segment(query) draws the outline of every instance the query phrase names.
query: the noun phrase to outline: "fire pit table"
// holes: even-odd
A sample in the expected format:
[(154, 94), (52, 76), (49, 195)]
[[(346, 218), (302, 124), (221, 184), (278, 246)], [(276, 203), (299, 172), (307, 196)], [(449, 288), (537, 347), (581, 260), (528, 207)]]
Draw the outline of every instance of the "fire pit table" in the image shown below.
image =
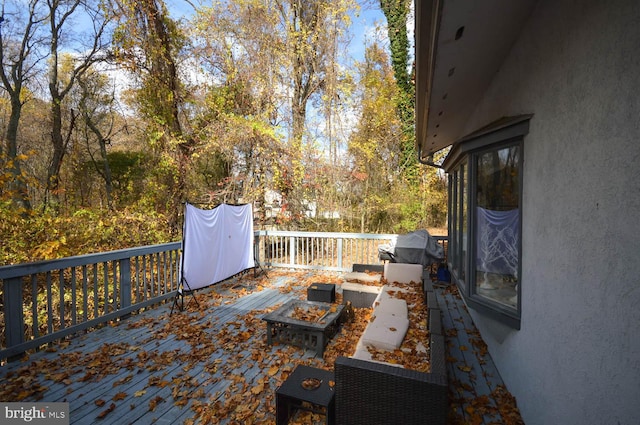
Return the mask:
[(267, 341), (271, 346), (275, 341), (314, 350), (322, 357), (325, 345), (335, 335), (341, 322), (344, 305), (300, 300), (295, 299), (289, 301), (273, 312), (266, 315), (262, 318), (267, 324)]

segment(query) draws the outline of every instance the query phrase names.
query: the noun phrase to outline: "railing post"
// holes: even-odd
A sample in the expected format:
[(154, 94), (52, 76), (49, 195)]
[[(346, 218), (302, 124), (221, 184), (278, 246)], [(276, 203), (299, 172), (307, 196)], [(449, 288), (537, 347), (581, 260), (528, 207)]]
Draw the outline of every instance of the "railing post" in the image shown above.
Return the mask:
[(337, 263), (337, 267), (341, 269), (342, 269), (343, 265), (343, 242), (344, 238), (338, 238), (337, 241), (337, 256), (338, 254)]
[(261, 250), (260, 241), (260, 233), (255, 231), (254, 236), (254, 247), (253, 245), (254, 253), (254, 259), (257, 263), (256, 265), (260, 264), (262, 263), (260, 254)]
[(130, 258), (125, 258), (120, 260), (119, 265), (120, 294), (120, 298), (121, 302), (120, 309), (122, 309), (131, 306), (132, 297), (131, 292), (131, 271)]
[(296, 240), (294, 236), (291, 236), (289, 240), (290, 242), (290, 265), (292, 265), (292, 266), (296, 264), (295, 258), (296, 254)]
[(5, 334), (6, 348), (10, 348), (24, 342), (24, 326), (23, 305), (22, 282), (20, 277), (16, 277), (3, 280), (4, 304)]

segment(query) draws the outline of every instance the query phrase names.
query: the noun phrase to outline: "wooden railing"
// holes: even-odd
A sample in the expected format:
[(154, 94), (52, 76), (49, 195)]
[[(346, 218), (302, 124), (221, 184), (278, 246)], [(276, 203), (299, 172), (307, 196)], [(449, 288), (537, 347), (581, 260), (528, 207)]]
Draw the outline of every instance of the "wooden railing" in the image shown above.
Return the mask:
[(4, 331), (0, 336), (0, 362), (26, 351), (132, 313), (171, 298), (177, 290), (180, 242), (166, 244), (150, 246), (9, 266), (0, 267), (0, 279), (2, 283), (2, 308), (0, 316)]
[[(1, 293), (0, 323), (2, 330), (0, 337), (0, 363), (30, 350), (37, 349), (56, 340), (75, 334), (174, 298), (178, 286), (181, 242), (170, 243), (17, 265), (0, 267)], [(255, 231), (255, 257), (261, 267), (278, 267), (315, 270), (349, 271), (354, 263), (369, 264), (379, 263), (378, 246), (390, 243), (398, 235), (275, 231)], [(440, 243), (446, 245), (447, 237), (436, 237)]]
[(370, 264), (379, 263), (378, 252), (379, 245), (389, 243), (398, 235), (388, 234), (325, 233), (321, 232), (271, 231), (257, 231), (255, 237), (256, 243), (260, 249), (255, 257), (261, 259), (263, 266), (336, 271), (349, 271), (353, 263)]

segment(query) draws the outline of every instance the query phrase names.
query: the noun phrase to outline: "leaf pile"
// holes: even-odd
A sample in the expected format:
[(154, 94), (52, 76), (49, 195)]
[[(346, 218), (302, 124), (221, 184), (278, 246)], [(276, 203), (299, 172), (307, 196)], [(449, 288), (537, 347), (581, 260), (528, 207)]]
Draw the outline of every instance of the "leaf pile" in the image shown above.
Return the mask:
[(295, 306), (292, 312), (290, 317), (294, 319), (313, 323), (317, 322), (324, 323), (319, 321), (327, 314), (335, 312), (337, 307), (331, 307), (328, 309), (322, 308), (318, 306)]

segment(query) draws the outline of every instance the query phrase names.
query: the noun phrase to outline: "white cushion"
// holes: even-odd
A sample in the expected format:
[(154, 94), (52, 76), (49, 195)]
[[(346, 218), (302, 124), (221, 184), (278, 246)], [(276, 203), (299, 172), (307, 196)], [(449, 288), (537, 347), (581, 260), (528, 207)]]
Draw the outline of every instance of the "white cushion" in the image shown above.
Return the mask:
[(423, 266), (419, 264), (393, 263), (386, 263), (384, 267), (384, 277), (389, 282), (407, 283), (414, 282), (418, 283), (422, 281)]
[(366, 346), (362, 343), (362, 338), (360, 338), (357, 344), (356, 349), (352, 357), (358, 359), (363, 360), (372, 361), (372, 357)]
[(387, 315), (377, 316), (369, 324), (362, 335), (361, 340), (363, 345), (370, 345), (379, 349), (391, 351), (400, 347), (409, 326), (409, 320), (405, 317), (399, 317)]
[(366, 346), (362, 345), (359, 341), (356, 350), (353, 356), (350, 357), (361, 360), (370, 361), (376, 363), (402, 368), (405, 366), (398, 364), (390, 363), (373, 359), (371, 354), (368, 350)]
[(370, 293), (379, 294), (380, 290), (380, 286), (375, 286), (353, 283), (349, 282), (341, 283), (342, 292), (346, 291), (363, 292)]
[(384, 291), (378, 299), (377, 303), (374, 303), (374, 315), (377, 317), (387, 316), (387, 315), (404, 318), (408, 318), (408, 310), (407, 306), (406, 301), (401, 299), (390, 297), (387, 293), (386, 297)]
[(348, 282), (366, 282), (375, 283), (380, 282), (381, 278), (380, 274), (371, 275), (367, 273), (361, 272), (349, 272), (344, 275), (344, 279)]

